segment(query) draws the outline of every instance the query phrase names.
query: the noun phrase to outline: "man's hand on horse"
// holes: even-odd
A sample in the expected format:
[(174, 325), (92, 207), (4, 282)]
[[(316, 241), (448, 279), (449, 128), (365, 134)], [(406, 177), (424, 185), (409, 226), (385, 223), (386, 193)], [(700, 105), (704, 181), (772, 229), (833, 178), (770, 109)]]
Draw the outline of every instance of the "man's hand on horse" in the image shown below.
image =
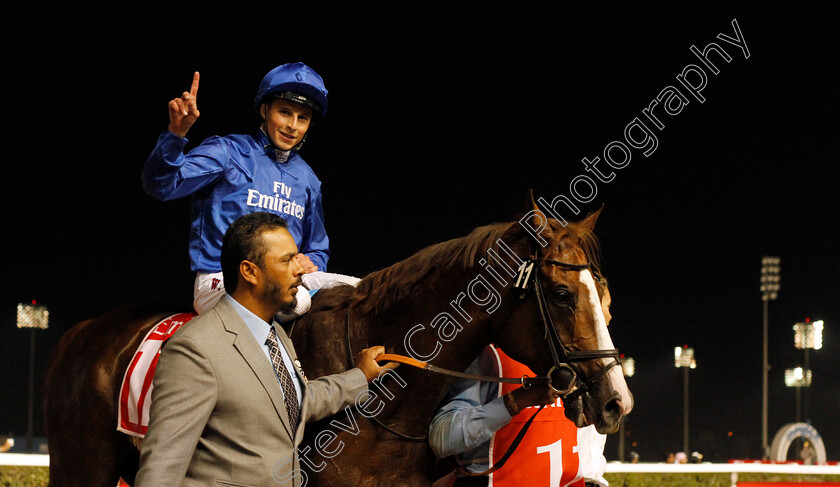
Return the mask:
[(385, 353), (385, 348), (382, 346), (375, 346), (370, 348), (362, 350), (357, 357), (357, 367), (362, 370), (368, 382), (370, 382), (378, 377), (385, 371), (397, 368), (400, 364), (396, 362), (389, 362), (381, 367), (375, 358)]
[(184, 137), (200, 115), (197, 105), (197, 94), (199, 83), (199, 72), (195, 72), (190, 90), (189, 92), (183, 92), (181, 96), (170, 101), (168, 105), (169, 111), (170, 122), (168, 130), (179, 137)]
[(308, 256), (302, 253), (299, 253), (295, 256), (298, 262), (303, 268), (305, 273), (310, 273), (318, 271), (318, 267), (311, 260)]

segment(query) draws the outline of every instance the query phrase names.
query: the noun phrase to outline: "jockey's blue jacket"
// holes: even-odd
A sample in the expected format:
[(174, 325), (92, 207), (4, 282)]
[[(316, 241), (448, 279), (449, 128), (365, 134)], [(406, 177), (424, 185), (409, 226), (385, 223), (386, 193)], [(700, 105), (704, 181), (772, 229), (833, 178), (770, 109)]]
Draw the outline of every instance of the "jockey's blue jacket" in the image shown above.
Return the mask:
[(299, 251), (307, 255), (321, 272), (326, 270), (329, 253), (329, 240), (325, 230), (321, 194), (321, 183), (311, 168), (295, 150), (290, 151), (286, 162), (277, 162), (274, 149), (268, 137), (260, 130), (255, 136), (244, 135), (212, 136), (185, 155), (183, 150), (188, 141), (166, 130), (158, 139), (156, 146), (146, 161), (141, 176), (142, 186), (147, 193), (161, 200), (168, 200), (192, 196), (191, 229), (189, 240), (189, 252), (192, 270), (198, 272), (221, 272), (220, 256), (223, 236), (229, 225), (239, 217), (252, 212), (261, 211), (276, 213), (285, 219)]

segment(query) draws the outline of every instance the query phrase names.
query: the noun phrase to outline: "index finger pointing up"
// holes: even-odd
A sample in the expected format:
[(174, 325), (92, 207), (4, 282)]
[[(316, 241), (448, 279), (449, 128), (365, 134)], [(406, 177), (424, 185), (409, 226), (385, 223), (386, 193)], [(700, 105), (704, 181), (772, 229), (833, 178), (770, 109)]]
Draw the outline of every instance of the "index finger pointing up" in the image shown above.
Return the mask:
[(195, 71), (192, 83), (190, 90), (190, 94), (191, 94), (193, 98), (196, 98), (199, 84), (199, 79), (200, 77), (199, 72)]

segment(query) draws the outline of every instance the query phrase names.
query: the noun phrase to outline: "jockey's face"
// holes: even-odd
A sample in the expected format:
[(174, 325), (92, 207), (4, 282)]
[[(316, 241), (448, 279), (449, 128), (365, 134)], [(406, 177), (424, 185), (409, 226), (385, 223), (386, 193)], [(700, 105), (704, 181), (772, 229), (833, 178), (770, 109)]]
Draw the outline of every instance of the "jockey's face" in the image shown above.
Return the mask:
[(276, 99), (269, 104), (262, 104), (260, 111), (265, 120), (264, 124), (265, 132), (276, 147), (283, 150), (290, 150), (300, 143), (309, 128), (312, 118), (312, 110), (292, 102), (280, 99)]
[(301, 277), (305, 273), (295, 257), (298, 252), (293, 239), (286, 229), (281, 228), (276, 230), (263, 233), (263, 243), (267, 250), (260, 268), (261, 277), (259, 286), (266, 304), (286, 312), (294, 308), (296, 300), (297, 287), (302, 284)]

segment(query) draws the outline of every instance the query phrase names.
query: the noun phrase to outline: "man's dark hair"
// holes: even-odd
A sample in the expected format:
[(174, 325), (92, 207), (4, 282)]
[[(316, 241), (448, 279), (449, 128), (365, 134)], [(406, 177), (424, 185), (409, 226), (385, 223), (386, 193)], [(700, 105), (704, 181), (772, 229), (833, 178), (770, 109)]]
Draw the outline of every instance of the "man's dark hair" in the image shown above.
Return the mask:
[(228, 293), (235, 291), (238, 284), (239, 266), (244, 259), (253, 262), (259, 266), (263, 266), (267, 249), (263, 243), (262, 234), (268, 231), (272, 231), (281, 228), (288, 229), (285, 220), (276, 214), (263, 212), (256, 212), (242, 216), (232, 223), (224, 235), (221, 253), (221, 264), (225, 288)]

